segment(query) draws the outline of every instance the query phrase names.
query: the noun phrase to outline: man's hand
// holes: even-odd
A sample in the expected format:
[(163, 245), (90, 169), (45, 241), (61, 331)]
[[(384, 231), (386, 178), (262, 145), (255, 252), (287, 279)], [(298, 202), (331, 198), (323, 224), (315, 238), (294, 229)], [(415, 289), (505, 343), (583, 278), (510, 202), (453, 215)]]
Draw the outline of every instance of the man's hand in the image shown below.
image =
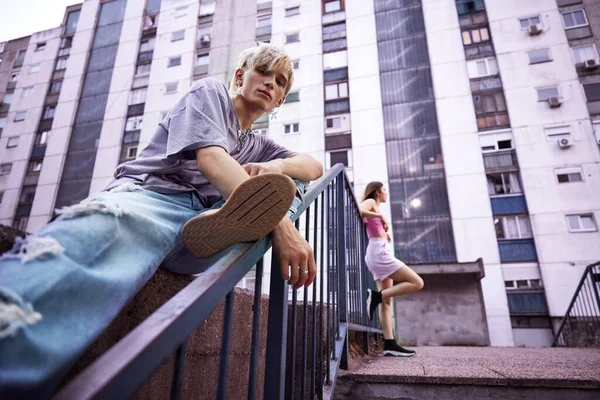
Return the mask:
[[(309, 244), (300, 234), (294, 226), (289, 218), (285, 217), (274, 230), (272, 236), (273, 250), (280, 263), (281, 269), (281, 277), (296, 288), (299, 288), (305, 285), (309, 286), (314, 281), (316, 274), (316, 267), (312, 249)], [(300, 273), (308, 269), (308, 273)]]
[(250, 176), (254, 176), (263, 174), (268, 173), (274, 173), (283, 174), (283, 167), (282, 160), (276, 159), (268, 162), (258, 163), (249, 163), (244, 165), (243, 167)]

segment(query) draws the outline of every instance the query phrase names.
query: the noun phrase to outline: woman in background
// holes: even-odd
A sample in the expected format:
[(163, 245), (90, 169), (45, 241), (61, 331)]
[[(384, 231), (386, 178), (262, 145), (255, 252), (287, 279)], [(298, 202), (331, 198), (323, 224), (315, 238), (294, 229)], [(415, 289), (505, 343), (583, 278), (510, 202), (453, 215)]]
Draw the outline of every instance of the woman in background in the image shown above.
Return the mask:
[(388, 246), (391, 239), (388, 233), (389, 226), (385, 218), (379, 211), (380, 204), (387, 201), (387, 192), (382, 183), (377, 181), (367, 184), (363, 200), (360, 206), (361, 215), (364, 219), (369, 240), (365, 260), (368, 268), (373, 275), (377, 285), (378, 291), (368, 289), (367, 302), (368, 317), (372, 320), (375, 311), (379, 305), (379, 312), (384, 338), (384, 356), (400, 356), (409, 357), (414, 355), (415, 351), (402, 348), (395, 341), (392, 328), (391, 303), (392, 298), (421, 290), (424, 285), (423, 279), (405, 264), (390, 253)]

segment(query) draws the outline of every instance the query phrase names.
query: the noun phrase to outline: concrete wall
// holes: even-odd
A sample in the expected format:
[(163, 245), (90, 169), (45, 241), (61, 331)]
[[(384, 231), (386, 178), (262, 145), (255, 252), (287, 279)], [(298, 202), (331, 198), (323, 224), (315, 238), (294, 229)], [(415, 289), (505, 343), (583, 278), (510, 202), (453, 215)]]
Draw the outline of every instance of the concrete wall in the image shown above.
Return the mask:
[(400, 297), (394, 299), (394, 308), (396, 315), (396, 324), (395, 329), (398, 341), (408, 345), (454, 345), (485, 346), (490, 345), (490, 339), (486, 317), (486, 312), (482, 299), (482, 290), (478, 277), (474, 274), (432, 274), (423, 276), (425, 283), (424, 289), (419, 292)]

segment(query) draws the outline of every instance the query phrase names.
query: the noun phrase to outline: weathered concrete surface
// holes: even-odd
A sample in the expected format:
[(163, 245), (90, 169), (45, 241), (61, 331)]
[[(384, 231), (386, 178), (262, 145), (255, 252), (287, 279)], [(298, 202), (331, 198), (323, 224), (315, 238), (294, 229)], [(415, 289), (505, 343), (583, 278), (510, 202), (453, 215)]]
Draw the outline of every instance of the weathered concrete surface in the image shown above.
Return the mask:
[(337, 384), (336, 399), (398, 398), (409, 399), (487, 399), (491, 398), (558, 399), (600, 399), (600, 349), (572, 349), (552, 348), (548, 349), (514, 348), (440, 347), (421, 347), (414, 358), (371, 357), (355, 370), (342, 372)]
[(422, 345), (439, 346), (443, 345), (456, 346), (489, 346), (489, 338), (480, 282), (478, 274), (430, 274), (423, 276), (425, 284), (424, 289), (419, 292), (399, 297), (394, 299), (396, 326), (396, 332), (402, 343), (413, 345)]

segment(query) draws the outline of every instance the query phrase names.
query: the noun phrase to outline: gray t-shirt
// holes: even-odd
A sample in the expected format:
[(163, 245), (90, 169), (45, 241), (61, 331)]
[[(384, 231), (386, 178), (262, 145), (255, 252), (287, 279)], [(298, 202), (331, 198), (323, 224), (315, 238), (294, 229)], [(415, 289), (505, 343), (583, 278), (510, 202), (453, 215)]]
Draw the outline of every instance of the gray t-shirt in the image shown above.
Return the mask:
[(240, 150), (237, 137), (240, 126), (234, 105), (224, 85), (214, 78), (206, 78), (196, 82), (182, 98), (177, 102), (158, 126), (148, 145), (142, 151), (135, 160), (120, 164), (115, 171), (115, 179), (104, 190), (110, 190), (123, 183), (132, 182), (146, 189), (165, 194), (195, 191), (206, 206), (213, 204), (222, 197), (198, 170), (196, 163), (196, 149), (217, 145), (223, 148), (240, 164), (255, 162), (264, 162), (288, 157), (294, 153), (277, 144), (272, 140), (260, 135), (249, 135)]

